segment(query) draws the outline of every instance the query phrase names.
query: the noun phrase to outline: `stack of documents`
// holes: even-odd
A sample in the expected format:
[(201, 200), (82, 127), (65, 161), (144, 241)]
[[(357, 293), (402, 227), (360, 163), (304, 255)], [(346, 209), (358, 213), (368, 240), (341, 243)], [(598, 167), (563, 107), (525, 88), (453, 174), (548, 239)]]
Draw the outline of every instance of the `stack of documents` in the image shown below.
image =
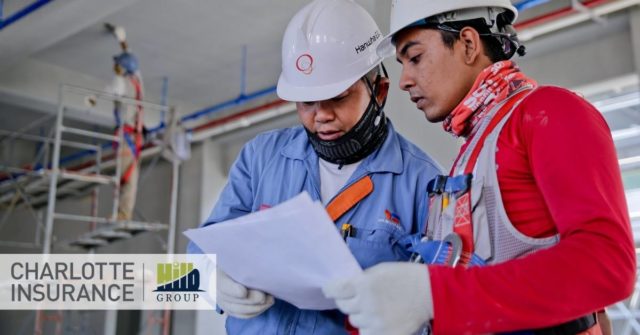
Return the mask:
[(333, 300), (326, 299), (320, 289), (331, 280), (353, 276), (363, 271), (342, 239), (337, 229), (320, 202), (314, 202), (305, 191), (293, 198), (274, 207), (231, 220), (214, 224), (203, 228), (187, 230), (184, 234), (206, 254), (216, 254), (218, 267), (236, 281), (248, 287), (261, 290), (303, 309), (323, 310), (336, 308)]

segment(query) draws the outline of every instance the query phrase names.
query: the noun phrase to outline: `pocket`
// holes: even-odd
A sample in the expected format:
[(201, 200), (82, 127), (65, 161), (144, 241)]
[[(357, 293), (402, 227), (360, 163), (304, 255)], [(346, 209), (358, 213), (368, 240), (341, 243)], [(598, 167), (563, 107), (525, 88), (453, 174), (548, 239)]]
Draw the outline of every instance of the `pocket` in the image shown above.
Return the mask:
[(401, 246), (398, 241), (409, 234), (396, 225), (387, 223), (376, 223), (376, 224), (363, 228), (356, 227), (356, 237), (347, 237), (346, 242), (349, 248), (361, 267), (365, 269), (381, 262), (400, 261), (405, 261), (409, 259), (410, 253)]

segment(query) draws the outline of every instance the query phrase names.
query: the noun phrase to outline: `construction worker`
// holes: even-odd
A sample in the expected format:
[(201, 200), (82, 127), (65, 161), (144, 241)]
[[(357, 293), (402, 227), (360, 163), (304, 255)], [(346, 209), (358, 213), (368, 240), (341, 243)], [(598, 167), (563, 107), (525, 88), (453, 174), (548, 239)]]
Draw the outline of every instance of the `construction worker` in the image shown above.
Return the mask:
[[(139, 171), (139, 158), (144, 139), (143, 135), (145, 130), (143, 124), (143, 109), (141, 105), (129, 106), (117, 100), (114, 103), (114, 115), (116, 126), (116, 135), (122, 131), (125, 145), (117, 147), (117, 152), (121, 174), (117, 221), (128, 221), (132, 220), (136, 200)], [(113, 57), (115, 77), (107, 90), (115, 96), (133, 98), (142, 102), (144, 93), (142, 78), (140, 73), (137, 59), (128, 49), (126, 38), (126, 33), (123, 27), (106, 24), (106, 28), (116, 37), (121, 48), (121, 53)]]
[[(277, 94), (282, 99), (295, 102), (301, 126), (263, 133), (245, 145), (229, 172), (229, 180), (205, 225), (214, 224), (279, 204), (306, 190), (314, 200), (322, 201), (358, 262), (364, 269), (384, 261), (407, 261), (411, 254), (401, 241), (422, 230), (428, 206), (427, 183), (441, 171), (437, 164), (419, 149), (397, 133), (383, 111), (389, 83), (375, 49), (382, 36), (374, 20), (363, 8), (351, 0), (315, 0), (300, 10), (291, 20), (285, 32), (282, 47), (282, 72), (278, 81)], [(226, 329), (229, 334), (349, 334), (345, 316), (337, 310), (316, 311), (299, 309), (290, 304), (237, 282), (218, 269), (217, 286), (217, 305), (228, 314)], [(197, 247), (191, 244), (188, 252), (198, 253)]]
[[(394, 0), (392, 4), (390, 34), (379, 45), (380, 54), (394, 53), (402, 68), (399, 84), (430, 122), (443, 122), (444, 131), (466, 140), (450, 174), (436, 179), (429, 187), (431, 202), (426, 235), (431, 241), (449, 240), (448, 249), (454, 266), (428, 265), (396, 262), (378, 265), (353, 278), (343, 278), (325, 286), (325, 292), (364, 334), (410, 334), (430, 323), (434, 334), (482, 334), (518, 331), (522, 334), (600, 334), (601, 330), (593, 313), (630, 295), (634, 287), (636, 259), (622, 182), (610, 130), (601, 114), (583, 98), (563, 88), (539, 85), (520, 70), (511, 59), (515, 53), (525, 54), (512, 25), (518, 13), (508, 0)], [(456, 240), (461, 244), (460, 254), (455, 251)]]

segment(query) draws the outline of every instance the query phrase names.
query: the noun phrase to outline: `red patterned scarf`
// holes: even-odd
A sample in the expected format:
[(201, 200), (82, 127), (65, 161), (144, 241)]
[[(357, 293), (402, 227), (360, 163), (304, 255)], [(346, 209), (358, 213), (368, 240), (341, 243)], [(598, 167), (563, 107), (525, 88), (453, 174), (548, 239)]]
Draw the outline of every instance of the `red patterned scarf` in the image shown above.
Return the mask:
[(482, 71), (477, 77), (473, 86), (469, 92), (453, 111), (447, 116), (442, 125), (446, 131), (458, 136), (462, 136), (466, 137), (470, 135), (475, 127), (479, 122), (493, 107), (507, 98), (515, 91), (525, 86), (529, 86), (534, 89), (538, 84), (533, 80), (522, 73), (517, 65), (511, 61), (502, 61), (493, 64)]

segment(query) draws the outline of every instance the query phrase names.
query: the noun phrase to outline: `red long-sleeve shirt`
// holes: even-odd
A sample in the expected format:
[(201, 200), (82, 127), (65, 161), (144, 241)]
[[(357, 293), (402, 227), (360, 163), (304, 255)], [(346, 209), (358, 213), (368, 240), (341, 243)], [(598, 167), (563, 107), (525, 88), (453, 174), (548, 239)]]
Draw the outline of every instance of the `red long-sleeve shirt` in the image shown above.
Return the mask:
[(555, 87), (541, 87), (525, 99), (517, 108), (499, 135), (497, 157), (499, 185), (507, 214), (516, 228), (528, 236), (542, 237), (560, 233), (560, 242), (555, 246), (526, 257), (491, 266), (464, 269), (429, 265), (434, 307), (434, 334), (475, 334), (539, 328), (559, 324), (588, 314), (629, 296), (633, 290), (636, 264), (627, 206), (615, 150), (609, 129), (601, 114), (588, 102), (567, 90)]

